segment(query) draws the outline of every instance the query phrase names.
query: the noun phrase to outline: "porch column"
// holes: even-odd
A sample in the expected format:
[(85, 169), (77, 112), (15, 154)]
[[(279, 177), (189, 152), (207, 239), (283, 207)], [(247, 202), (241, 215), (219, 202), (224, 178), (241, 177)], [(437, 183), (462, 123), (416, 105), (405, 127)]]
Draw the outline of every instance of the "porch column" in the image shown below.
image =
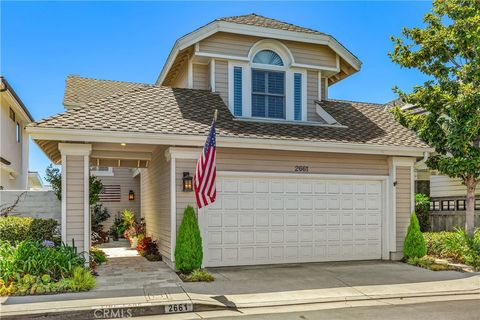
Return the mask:
[(414, 170), (415, 158), (401, 157), (389, 157), (390, 189), (390, 197), (391, 213), (387, 226), (389, 229), (389, 248), (391, 260), (399, 260), (403, 258), (403, 242), (409, 225), (411, 213), (415, 211), (414, 194)]
[(59, 148), (62, 160), (62, 210), (61, 229), (62, 241), (67, 244), (72, 245), (72, 239), (79, 252), (88, 251), (90, 247), (90, 227), (89, 194), (89, 176), (91, 144), (65, 143), (60, 143)]

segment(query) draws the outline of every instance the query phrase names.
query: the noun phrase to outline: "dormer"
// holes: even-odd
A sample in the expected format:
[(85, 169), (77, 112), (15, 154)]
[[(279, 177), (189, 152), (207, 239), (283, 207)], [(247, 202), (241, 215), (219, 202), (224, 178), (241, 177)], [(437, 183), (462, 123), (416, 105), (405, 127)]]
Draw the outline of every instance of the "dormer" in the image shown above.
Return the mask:
[(187, 88), (210, 90), (219, 94), (231, 112), (238, 120), (255, 121), (274, 121), (306, 124), (339, 125), (336, 120), (321, 107), (319, 102), (328, 98), (328, 88), (359, 70), (362, 63), (332, 37), (321, 32), (296, 26), (272, 19), (253, 14), (219, 19), (177, 40), (157, 81), (158, 85)]

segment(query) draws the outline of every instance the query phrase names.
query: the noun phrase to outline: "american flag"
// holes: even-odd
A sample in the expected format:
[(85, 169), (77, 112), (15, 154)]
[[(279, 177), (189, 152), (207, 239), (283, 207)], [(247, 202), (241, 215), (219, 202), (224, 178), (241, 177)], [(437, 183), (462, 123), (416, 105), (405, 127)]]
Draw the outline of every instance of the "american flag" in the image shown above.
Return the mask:
[(216, 137), (215, 139), (216, 132), (215, 128), (216, 116), (212, 123), (211, 128), (204, 147), (197, 163), (194, 178), (194, 191), (198, 207), (201, 208), (214, 202), (216, 198), (216, 188), (215, 184), (216, 174)]

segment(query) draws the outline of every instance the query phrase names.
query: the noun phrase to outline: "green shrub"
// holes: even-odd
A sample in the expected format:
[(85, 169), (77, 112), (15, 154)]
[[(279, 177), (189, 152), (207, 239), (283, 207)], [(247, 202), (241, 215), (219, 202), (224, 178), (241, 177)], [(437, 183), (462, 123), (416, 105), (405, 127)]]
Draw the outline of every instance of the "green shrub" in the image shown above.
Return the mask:
[(24, 275), (41, 276), (48, 274), (52, 279), (57, 280), (63, 277), (68, 277), (76, 266), (84, 266), (85, 260), (82, 254), (77, 254), (76, 249), (72, 247), (64, 245), (52, 247), (46, 247), (40, 242), (26, 240), (13, 245), (6, 241), (0, 241), (0, 278), (6, 283), (18, 279)]
[(103, 207), (102, 204), (95, 204), (91, 210), (92, 214), (91, 219), (91, 227), (93, 231), (98, 232), (102, 230), (103, 228), (102, 222), (106, 221), (110, 216), (110, 215), (107, 208)]
[(29, 240), (38, 241), (48, 240), (56, 243), (60, 243), (59, 229), (59, 225), (57, 221), (53, 219), (47, 219), (24, 217), (9, 216), (0, 218), (0, 240), (8, 241), (12, 243), (19, 241)]
[(175, 255), (175, 264), (177, 269), (183, 272), (190, 272), (201, 267), (203, 258), (202, 241), (194, 209), (188, 205), (184, 212), (184, 214), (176, 242)]
[(71, 289), (76, 292), (79, 291), (87, 291), (95, 287), (96, 283), (96, 279), (95, 278), (91, 273), (90, 271), (82, 267), (75, 267), (73, 270), (72, 274), (72, 278)]
[(410, 220), (410, 222), (404, 242), (404, 256), (407, 258), (419, 257), (418, 258), (425, 256), (426, 252), (426, 248), (425, 241), (423, 235), (420, 230), (419, 223), (416, 214), (412, 213)]
[(111, 226), (109, 230), (109, 234), (114, 240), (118, 240), (118, 238), (122, 236), (125, 230), (125, 228), (123, 220), (119, 213), (115, 217), (114, 222)]
[(430, 204), (430, 199), (429, 197), (425, 195), (420, 193), (416, 193), (415, 196), (415, 212), (419, 221), (420, 229), (422, 232), (426, 232), (430, 230), (429, 212)]
[(95, 264), (100, 265), (108, 260), (106, 255), (105, 252), (97, 247), (93, 246), (95, 247), (91, 247), (90, 252), (90, 258)]
[(136, 223), (136, 219), (135, 214), (131, 211), (132, 210), (126, 209), (122, 212), (122, 218), (125, 229), (129, 229), (135, 227)]
[(182, 274), (180, 276), (183, 282), (209, 282), (214, 281), (214, 277), (209, 272), (204, 269), (200, 270), (201, 269), (195, 269), (197, 270), (193, 270), (190, 274), (186, 275)]
[(425, 244), (426, 242), (427, 255), (435, 256), (439, 258), (444, 258), (449, 259), (458, 260), (459, 256), (458, 253), (456, 253), (447, 249), (446, 246), (447, 239), (451, 238), (453, 236), (453, 232), (441, 231), (443, 232), (425, 232), (424, 234)]
[(476, 269), (480, 269), (480, 229), (475, 230), (474, 235), (470, 235), (463, 229), (457, 227), (453, 233), (451, 237), (447, 238), (445, 242), (445, 249), (449, 252), (453, 252), (458, 253), (460, 262), (473, 266)]
[(457, 228), (455, 232), (448, 232), (444, 231), (440, 232), (430, 232), (424, 233), (427, 249), (427, 254), (441, 258), (449, 259), (458, 262), (470, 265), (477, 268), (480, 268), (480, 228), (475, 231), (473, 236), (469, 236), (463, 229)]

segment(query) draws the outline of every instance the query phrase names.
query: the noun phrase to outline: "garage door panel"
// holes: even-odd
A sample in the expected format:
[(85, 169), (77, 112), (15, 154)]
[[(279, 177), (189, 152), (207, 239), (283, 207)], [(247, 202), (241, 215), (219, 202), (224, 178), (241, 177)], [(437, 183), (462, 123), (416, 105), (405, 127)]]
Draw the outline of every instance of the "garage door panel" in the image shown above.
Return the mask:
[(243, 245), (244, 244), (254, 244), (255, 242), (255, 234), (254, 230), (246, 229), (242, 229), (240, 233), (239, 231), (239, 243)]
[(270, 230), (256, 230), (255, 233), (255, 243), (259, 244), (263, 244), (268, 243), (270, 242), (269, 231)]
[(255, 217), (254, 212), (241, 212), (243, 213), (239, 214), (239, 226), (242, 227), (253, 227), (254, 225), (254, 219)]
[(257, 212), (255, 215), (255, 225), (258, 227), (268, 227), (270, 224), (270, 220), (269, 216), (270, 216), (269, 212)]
[(255, 209), (258, 210), (269, 210), (270, 206), (270, 202), (268, 197), (266, 196), (256, 196), (255, 199)]
[(313, 197), (303, 197), (299, 198), (299, 209), (304, 210), (313, 210)]
[(284, 243), (284, 230), (271, 230), (271, 242), (274, 243), (278, 244), (279, 243)]
[(262, 177), (219, 177), (217, 183), (217, 201), (205, 209), (201, 218), (202, 236), (205, 240), (205, 266), (246, 265), (297, 262), (354, 260), (359, 259), (377, 259), (381, 257), (382, 190), (380, 181), (331, 180), (292, 178)]
[(252, 195), (244, 195), (240, 196), (240, 209), (243, 210), (252, 210), (256, 207), (254, 205), (255, 199), (256, 198)]

